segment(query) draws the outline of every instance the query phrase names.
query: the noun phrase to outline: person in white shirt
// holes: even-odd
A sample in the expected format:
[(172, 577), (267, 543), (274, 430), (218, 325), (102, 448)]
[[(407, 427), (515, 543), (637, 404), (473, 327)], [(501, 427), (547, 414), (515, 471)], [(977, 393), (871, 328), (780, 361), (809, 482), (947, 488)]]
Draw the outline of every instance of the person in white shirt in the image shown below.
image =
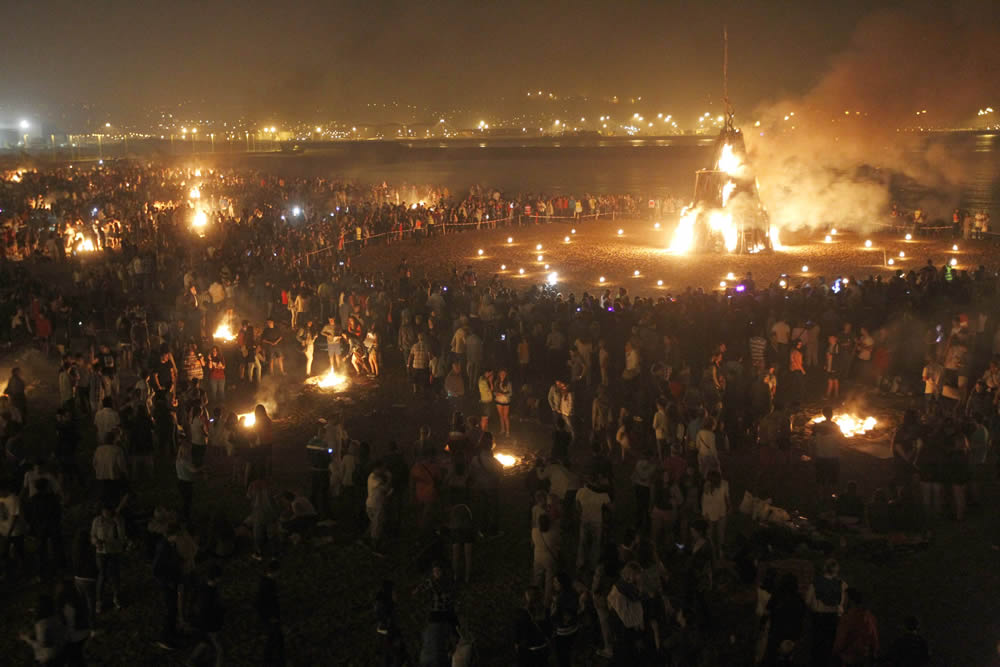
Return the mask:
[(922, 379), (925, 385), (924, 394), (925, 409), (929, 414), (940, 393), (941, 387), (941, 381), (944, 370), (942, 366), (933, 355), (928, 355), (922, 373)]
[(115, 504), (119, 501), (122, 488), (122, 481), (128, 478), (128, 467), (124, 451), (117, 441), (117, 433), (108, 433), (104, 443), (96, 448), (93, 458), (93, 465), (95, 473), (95, 478), (101, 488), (102, 497), (105, 501)]
[(555, 516), (559, 502), (554, 495), (538, 490), (535, 496), (535, 503), (531, 511), (531, 539), (533, 547), (533, 566), (532, 570), (533, 584), (544, 591), (543, 598), (547, 608), (551, 601), (553, 582), (559, 565), (560, 539), (559, 521)]
[(713, 470), (708, 473), (702, 495), (702, 515), (709, 525), (709, 536), (711, 540), (716, 563), (720, 562), (722, 558), (722, 550), (725, 540), (727, 517), (731, 507), (728, 481), (722, 479), (721, 474), (718, 470)]
[(596, 567), (600, 553), (603, 536), (604, 509), (611, 507), (611, 499), (606, 489), (607, 481), (602, 475), (598, 475), (595, 481), (589, 482), (577, 491), (575, 497), (577, 509), (580, 517), (579, 542), (577, 554), (577, 569), (585, 568), (592, 569)]
[(388, 497), (392, 492), (389, 473), (380, 462), (374, 468), (368, 477), (367, 482), (366, 512), (370, 522), (370, 547), (378, 555), (385, 522), (385, 509)]
[(124, 551), (126, 538), (124, 522), (114, 505), (106, 502), (101, 512), (93, 521), (91, 527), (91, 543), (95, 546), (98, 571), (96, 594), (96, 612), (100, 615), (105, 587), (110, 583), (115, 609), (120, 608), (119, 597), (120, 582), (119, 569), (120, 554)]
[(109, 396), (103, 399), (103, 407), (99, 409), (95, 415), (94, 420), (97, 431), (97, 442), (101, 443), (105, 442), (108, 434), (118, 429), (121, 425), (120, 418), (117, 412), (113, 407), (113, 401)]

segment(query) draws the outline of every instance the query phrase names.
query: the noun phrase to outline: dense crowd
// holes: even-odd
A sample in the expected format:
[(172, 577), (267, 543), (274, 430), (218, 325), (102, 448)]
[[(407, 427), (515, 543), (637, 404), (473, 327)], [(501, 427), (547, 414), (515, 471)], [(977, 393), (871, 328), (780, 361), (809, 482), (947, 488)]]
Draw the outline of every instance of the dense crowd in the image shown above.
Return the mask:
[[(454, 225), (539, 224), (549, 217), (639, 213), (635, 197), (510, 195), (484, 188), (457, 198), (445, 189), (364, 187), (318, 179), (295, 181), (254, 173), (159, 169), (128, 164), (23, 173), (1, 193), (5, 230), (2, 317), (11, 346), (59, 359), (57, 437), (49, 449), (32, 436), (31, 425), (51, 418), (27, 399), (28, 376), (15, 368), (4, 392), (3, 434), (8, 482), (0, 499), (0, 533), (6, 577), (57, 582), (56, 595), (42, 594), (29, 641), (39, 662), (82, 663), (84, 645), (110, 606), (119, 607), (119, 564), (140, 544), (164, 603), (160, 646), (171, 649), (188, 636), (193, 660), (224, 661), (225, 607), (217, 588), (225, 558), (247, 556), (264, 562), (257, 602), (267, 664), (284, 664), (277, 588), (281, 550), (300, 542), (309, 548), (328, 540), (331, 521), (361, 538), (376, 560), (411, 547), (405, 527), (415, 524), (417, 551), (426, 555), (428, 609), (418, 648), (404, 642), (391, 580), (373, 594), (381, 665), (471, 664), (473, 649), (457, 598), (480, 577), (473, 558), (476, 542), (510, 538), (500, 523), (506, 477), (497, 448), (517, 452), (514, 467), (530, 486), (530, 581), (522, 609), (510, 611), (511, 653), (521, 665), (574, 664), (589, 650), (616, 664), (868, 664), (878, 657), (897, 665), (925, 665), (928, 654), (915, 617), (892, 646), (880, 645), (876, 618), (830, 557), (815, 572), (776, 564), (803, 542), (832, 555), (844, 533), (856, 540), (922, 544), (945, 512), (960, 521), (984, 478), (1000, 396), (1000, 332), (994, 319), (997, 277), (983, 269), (969, 273), (932, 265), (890, 278), (842, 276), (795, 286), (757, 283), (749, 273), (724, 293), (695, 290), (652, 298), (610, 288), (598, 294), (564, 294), (545, 285), (519, 290), (468, 271), (418, 277), (405, 262), (369, 275), (351, 270), (351, 256), (369, 239), (430, 238)], [(415, 445), (352, 440), (342, 413), (330, 412), (309, 444), (309, 494), (275, 487), (272, 450), (282, 444), (265, 400), (249, 415), (236, 415), (234, 396), (251, 398), (262, 384), (295, 374), (295, 382), (331, 371), (358, 384), (405, 376), (414, 403), (448, 407), (449, 425), (412, 424)], [(839, 475), (845, 436), (833, 423), (842, 406), (869, 404), (877, 394), (908, 396), (909, 409), (893, 437), (894, 476), (867, 497)], [(727, 461), (732, 453), (754, 452), (762, 466), (787, 466), (803, 437), (817, 478), (813, 520), (730, 498)], [(237, 527), (214, 518), (210, 499), (195, 496), (205, 466), (225, 466), (246, 495), (249, 518)], [(751, 632), (739, 636), (722, 619), (741, 585), (757, 593)], [(165, 462), (177, 483), (176, 503), (150, 509), (137, 481), (162, 475)], [(92, 523), (65, 544), (61, 509), (67, 502), (95, 507)], [(552, 424), (551, 450), (517, 450), (524, 424)], [(753, 517), (753, 529), (732, 537), (726, 524), (737, 505)], [(818, 543), (804, 523), (839, 537)], [(192, 227), (192, 215), (207, 211), (206, 224)], [(25, 558), (28, 535), (38, 558)]]

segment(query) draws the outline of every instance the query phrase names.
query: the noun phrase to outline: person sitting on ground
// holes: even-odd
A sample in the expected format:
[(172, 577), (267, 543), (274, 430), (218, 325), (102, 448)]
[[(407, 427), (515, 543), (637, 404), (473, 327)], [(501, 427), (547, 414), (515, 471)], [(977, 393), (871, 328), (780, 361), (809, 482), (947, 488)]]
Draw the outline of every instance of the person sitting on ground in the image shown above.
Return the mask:
[(307, 497), (297, 492), (285, 491), (280, 498), (281, 512), (280, 520), (282, 529), (289, 535), (292, 542), (296, 543), (308, 538), (318, 518), (318, 514), (315, 508)]

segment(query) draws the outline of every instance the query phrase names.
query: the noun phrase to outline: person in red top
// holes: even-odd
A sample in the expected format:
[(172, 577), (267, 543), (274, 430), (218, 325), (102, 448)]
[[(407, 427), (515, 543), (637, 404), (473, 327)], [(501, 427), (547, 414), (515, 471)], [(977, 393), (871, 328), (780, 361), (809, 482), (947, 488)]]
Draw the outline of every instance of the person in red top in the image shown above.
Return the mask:
[(833, 651), (834, 655), (839, 658), (843, 667), (853, 666), (870, 665), (879, 651), (879, 645), (876, 618), (863, 604), (863, 596), (857, 589), (848, 588), (846, 592), (846, 611), (840, 619), (837, 628)]

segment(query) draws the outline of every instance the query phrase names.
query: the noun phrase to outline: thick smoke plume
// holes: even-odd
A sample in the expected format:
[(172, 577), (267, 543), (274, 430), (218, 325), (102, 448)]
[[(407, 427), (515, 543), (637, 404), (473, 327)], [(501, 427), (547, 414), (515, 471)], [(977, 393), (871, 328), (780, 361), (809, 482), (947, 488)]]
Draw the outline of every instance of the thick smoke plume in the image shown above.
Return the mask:
[(763, 199), (777, 227), (790, 229), (828, 225), (861, 227), (884, 219), (892, 201), (888, 186), (894, 174), (914, 179), (934, 192), (919, 203), (932, 217), (944, 218), (957, 203), (958, 185), (963, 177), (962, 165), (944, 147), (913, 129), (973, 127), (978, 109), (997, 99), (1000, 50), (995, 48), (1000, 32), (992, 4), (981, 2), (927, 5), (906, 4), (906, 10), (885, 11), (870, 15), (860, 23), (847, 50), (834, 60), (829, 70), (808, 93), (769, 104), (755, 113), (761, 126), (745, 128)]

